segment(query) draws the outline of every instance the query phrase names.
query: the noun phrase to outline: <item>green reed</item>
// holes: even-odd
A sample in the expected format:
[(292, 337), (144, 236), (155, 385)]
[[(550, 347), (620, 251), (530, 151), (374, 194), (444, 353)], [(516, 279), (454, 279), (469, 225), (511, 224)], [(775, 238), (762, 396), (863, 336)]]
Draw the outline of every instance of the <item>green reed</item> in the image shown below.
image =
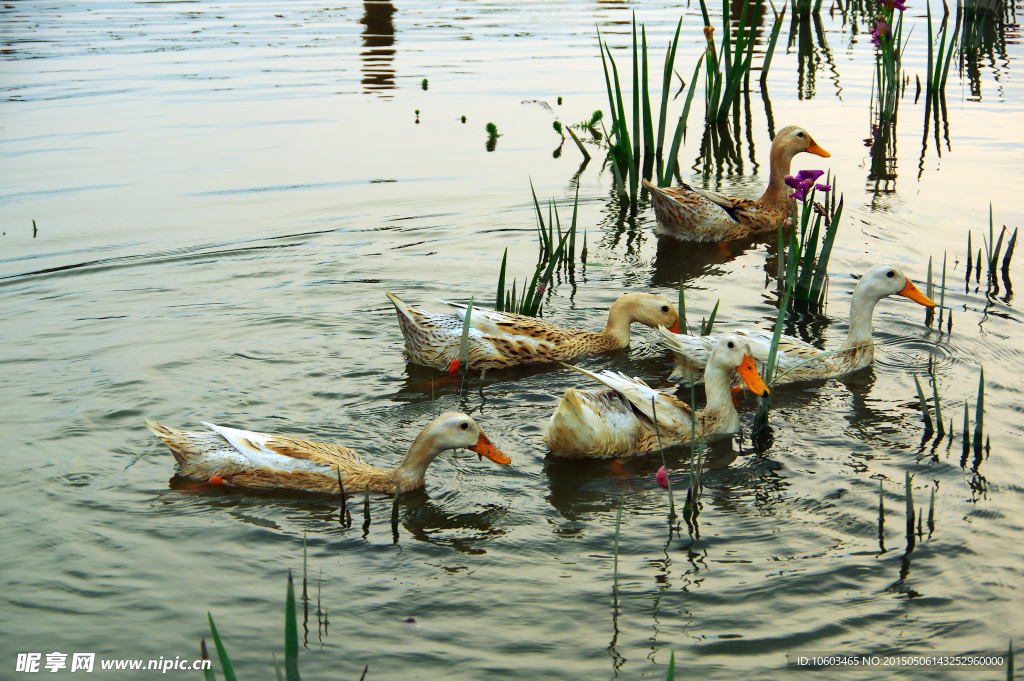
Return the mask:
[[(529, 286), (524, 286), (518, 293), (515, 279), (510, 290), (506, 290), (507, 248), (504, 253), (496, 291), (495, 310), (501, 312), (510, 312), (527, 316), (539, 316), (542, 310), (544, 292), (552, 280), (555, 268), (562, 264), (569, 265), (574, 263), (576, 243), (579, 187), (575, 195), (572, 221), (569, 229), (563, 236), (561, 229), (557, 206), (553, 200), (549, 205), (549, 218), (546, 224), (531, 181), (531, 186), (538, 223), (537, 227), (539, 256), (539, 261)], [(586, 261), (586, 237), (581, 260)]]
[[(670, 661), (667, 670), (666, 681), (674, 681), (675, 677), (675, 661), (674, 650), (670, 656)], [(1011, 642), (1011, 661), (1012, 659), (1012, 640)]]
[(497, 126), (492, 122), (488, 122), (485, 126), (485, 130), (487, 134), (487, 139), (485, 143), (485, 149), (489, 152), (493, 152), (496, 148), (497, 141), (501, 134), (499, 134)]
[(906, 522), (907, 544), (907, 553), (912, 552), (916, 543), (914, 530), (915, 512), (912, 488), (912, 476), (908, 470), (905, 474), (906, 506)]
[(941, 35), (936, 49), (933, 33), (930, 2), (927, 2), (928, 54), (928, 61), (927, 90), (931, 92), (939, 92), (944, 91), (951, 61), (957, 41), (958, 33), (954, 33), (948, 45), (946, 44), (949, 14), (948, 7), (944, 6), (944, 14), (941, 25)]
[[(470, 329), (472, 325), (471, 320), (474, 299), (471, 297), (466, 309), (460, 343), (459, 358), (459, 367), (464, 376), (468, 372), (470, 359), (469, 346), (469, 341)], [(396, 522), (396, 518), (393, 513), (392, 523)], [(396, 491), (396, 501), (398, 495)]]
[(617, 514), (614, 541), (613, 570), (613, 592), (617, 597), (618, 587), (618, 569), (619, 543), (622, 515), (625, 493), (625, 489), (623, 489), (620, 498), (620, 502)]
[[(275, 654), (273, 658), (277, 678), (286, 681), (301, 681), (298, 669), (298, 635), (296, 602), (292, 575), (289, 569), (286, 593), (285, 612), (284, 650), (285, 658), (285, 673), (282, 677)], [(208, 612), (208, 620), (212, 636), (225, 681), (238, 681), (225, 647), (213, 620), (212, 615)], [(215, 681), (216, 677), (212, 668), (204, 670), (204, 680), (209, 681)], [(203, 660), (209, 659), (204, 639), (201, 639), (201, 656)]]
[[(705, 25), (704, 32), (707, 43), (705, 69), (705, 86), (706, 100), (705, 117), (706, 123), (726, 120), (731, 108), (739, 93), (741, 83), (749, 77), (753, 58), (754, 30), (748, 29), (746, 20), (749, 3), (743, 1), (735, 43), (731, 43), (731, 14), (728, 0), (723, 0), (723, 34), (720, 49), (716, 49), (713, 37), (713, 30), (705, 0), (699, 0)], [(766, 59), (769, 65), (782, 23), (783, 14), (777, 15)], [(755, 13), (761, 9), (761, 0), (756, 0)], [(762, 83), (766, 77), (763, 70)]]
[(984, 394), (985, 390), (984, 373), (983, 367), (981, 367), (978, 392), (978, 399), (976, 405), (976, 413), (973, 445), (976, 453), (980, 453), (983, 445), (982, 439), (984, 434), (983, 432), (984, 414)]
[[(789, 255), (785, 265), (785, 273), (780, 282), (783, 286), (782, 294), (768, 358), (765, 364), (763, 379), (766, 385), (772, 385), (775, 372), (775, 365), (785, 319), (790, 299), (795, 286), (797, 266), (799, 262), (799, 244), (797, 240), (796, 229), (790, 231), (789, 244)], [(770, 409), (771, 393), (760, 397), (753, 429), (754, 434), (761, 432), (768, 425), (768, 414)], [(783, 225), (780, 221), (778, 228), (778, 254), (782, 255), (786, 251), (783, 247)], [(780, 271), (783, 265), (780, 256)]]
[(684, 517), (689, 523), (696, 514), (702, 480), (704, 444), (703, 432), (698, 439), (696, 432), (696, 417), (695, 378), (691, 372), (690, 380), (691, 398), (691, 440), (690, 477), (686, 500), (683, 513)]
[(711, 335), (712, 329), (720, 304), (720, 299), (714, 307), (709, 318), (705, 321), (702, 317), (700, 336), (706, 336)]
[(876, 64), (875, 74), (877, 113), (880, 122), (885, 123), (893, 122), (897, 107), (897, 102), (902, 80), (902, 57), (906, 48), (902, 41), (903, 15), (902, 10), (894, 25), (893, 19), (896, 8), (888, 7), (878, 18), (876, 26), (877, 35)]
[(1013, 681), (1014, 675), (1014, 652), (1012, 638), (1010, 640), (1008, 652), (1007, 680), (1008, 681)]
[(786, 5), (783, 5), (783, 9), (780, 13), (776, 13), (775, 18), (776, 18), (765, 54), (763, 61), (760, 80), (763, 89), (766, 83), (767, 76), (775, 49), (781, 30), (786, 9)]
[[(841, 220), (844, 202), (842, 194), (837, 203), (836, 198), (835, 181), (829, 173), (826, 177), (826, 183), (833, 188), (828, 192), (823, 203), (816, 204), (814, 199), (818, 189), (812, 189), (810, 195), (803, 200), (799, 218), (800, 230), (800, 239), (795, 253), (791, 250), (787, 257), (792, 258), (798, 261), (794, 286), (794, 297), (799, 300), (806, 301), (816, 306), (823, 305), (827, 275), (827, 268), (834, 242)], [(794, 224), (796, 221), (796, 200), (794, 200)], [(824, 221), (824, 233), (820, 230)]]
[(687, 321), (686, 320), (686, 309), (684, 287), (684, 283), (683, 279), (680, 279), (680, 283), (677, 308), (679, 317), (679, 327), (681, 332), (688, 334), (690, 333)]
[(926, 437), (932, 433), (934, 429), (929, 408), (920, 383), (915, 372), (913, 375), (921, 407), (922, 417), (925, 424), (925, 435)]
[(643, 155), (657, 161), (649, 166), (645, 165), (644, 178), (651, 179), (650, 168), (656, 165), (658, 186), (668, 186), (676, 168), (679, 143), (684, 133), (695, 80), (691, 80), (687, 102), (677, 123), (667, 168), (663, 167), (664, 142), (667, 129), (667, 111), (673, 71), (682, 18), (678, 22), (674, 36), (669, 43), (662, 71), (662, 95), (658, 115), (658, 126), (656, 134), (652, 120), (656, 109), (652, 106), (649, 81), (649, 61), (645, 25), (641, 24), (638, 36), (635, 14), (632, 23), (632, 127), (627, 115), (618, 68), (608, 44), (603, 40), (599, 28), (597, 34), (610, 110), (613, 140), (609, 137), (609, 149), (617, 186), (629, 197), (631, 208), (636, 209), (640, 180), (641, 140), (643, 140)]

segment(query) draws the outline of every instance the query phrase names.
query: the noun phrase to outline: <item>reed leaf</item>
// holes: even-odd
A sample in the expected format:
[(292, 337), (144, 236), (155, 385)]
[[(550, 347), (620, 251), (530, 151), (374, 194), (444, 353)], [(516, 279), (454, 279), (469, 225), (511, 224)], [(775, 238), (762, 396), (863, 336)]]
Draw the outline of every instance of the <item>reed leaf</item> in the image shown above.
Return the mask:
[(763, 61), (760, 79), (762, 86), (765, 84), (767, 76), (778, 39), (783, 24), (783, 20), (786, 10), (785, 3), (781, 12), (777, 14), (768, 45)]
[[(204, 681), (216, 681), (216, 677), (211, 664), (208, 668), (204, 666), (203, 674), (204, 672)], [(201, 653), (201, 660), (206, 661), (210, 659), (205, 642), (205, 638), (201, 638), (201, 645), (200, 649)], [(282, 678), (280, 681), (284, 681)]]
[(701, 65), (706, 53), (700, 56), (694, 70), (691, 80), (682, 112), (678, 120), (667, 162), (665, 173), (659, 186), (663, 187), (671, 185), (672, 178), (675, 174), (677, 169), (679, 148), (685, 134), (686, 125)]
[[(844, 203), (843, 197), (841, 195), (838, 205), (834, 207), (822, 245), (811, 286), (811, 295), (813, 300), (818, 303), (822, 303), (824, 283), (827, 275), (827, 267), (833, 245), (841, 219)], [(833, 178), (833, 198), (835, 189), (835, 182)]]
[(298, 642), (296, 604), (292, 576), (289, 569), (286, 593), (284, 642), (285, 648), (285, 673), (286, 681), (301, 681), (298, 669)]
[[(674, 681), (675, 677), (675, 663), (674, 650), (670, 656), (670, 660), (667, 671), (666, 677), (666, 681)], [(1012, 659), (1012, 639), (1011, 641), (1011, 661)]]
[(632, 143), (632, 153), (633, 159), (638, 159), (640, 155), (641, 123), (641, 102), (639, 76), (640, 66), (640, 60), (638, 56), (637, 23), (636, 25), (635, 9), (632, 14), (632, 127), (633, 134)]
[(711, 335), (713, 325), (718, 311), (719, 309), (720, 301), (721, 300), (717, 301), (707, 322), (706, 328), (702, 328), (702, 336)]
[(922, 417), (925, 424), (925, 432), (926, 436), (934, 431), (934, 429), (929, 408), (917, 375), (914, 372), (913, 376), (915, 383), (921, 407)]
[(272, 652), (272, 659), (274, 664), (275, 674), (276, 681), (286, 681), (278, 662), (276, 658), (276, 653)]
[(641, 24), (642, 46), (642, 89), (644, 144), (644, 154), (651, 157), (654, 153), (654, 145), (655, 143), (650, 98), (648, 78), (648, 53), (645, 27)]
[(976, 407), (976, 417), (974, 435), (974, 448), (979, 451), (982, 445), (983, 431), (984, 407), (984, 394), (985, 390), (984, 379), (984, 370), (981, 366), (978, 393), (978, 399)]
[(565, 129), (569, 134), (579, 150), (586, 160), (590, 160), (591, 156), (582, 143), (571, 127), (567, 126), (566, 125)]
[(221, 666), (225, 681), (237, 681), (236, 676), (226, 650), (220, 637), (211, 615), (208, 611), (208, 619), (211, 629), (211, 633)]
[(468, 372), (470, 359), (469, 348), (469, 334), (471, 326), (471, 319), (473, 304), (473, 298), (471, 298), (467, 306), (463, 323), (462, 338), (461, 336), (459, 355), (460, 368), (464, 374)]
[[(658, 127), (656, 153), (658, 157), (662, 157), (666, 127), (667, 111), (675, 58), (681, 29), (682, 17), (680, 17), (674, 36), (670, 42), (663, 72), (663, 86)], [(665, 186), (660, 184), (660, 177), (658, 186)]]
[(932, 373), (933, 396), (936, 415), (937, 432), (940, 436), (945, 434), (945, 430), (941, 411), (940, 400), (937, 384), (937, 377)]
[(505, 283), (507, 259), (507, 247), (504, 252), (498, 280), (496, 295), (495, 310), (499, 312), (504, 311), (505, 291)]
[(617, 594), (618, 586), (618, 569), (619, 541), (623, 506), (624, 504), (625, 488), (623, 488), (620, 498), (620, 502), (617, 514), (615, 531), (614, 544), (613, 580), (613, 589)]
[(1013, 234), (1007, 245), (1007, 250), (1003, 260), (1002, 267), (1001, 267), (1004, 272), (1008, 272), (1009, 267), (1016, 241), (1018, 228), (1015, 227)]
[(684, 283), (683, 279), (680, 279), (680, 284), (678, 300), (678, 306), (677, 308), (679, 313), (680, 327), (681, 331), (688, 334), (689, 333), (688, 324), (686, 321), (686, 311), (684, 287)]

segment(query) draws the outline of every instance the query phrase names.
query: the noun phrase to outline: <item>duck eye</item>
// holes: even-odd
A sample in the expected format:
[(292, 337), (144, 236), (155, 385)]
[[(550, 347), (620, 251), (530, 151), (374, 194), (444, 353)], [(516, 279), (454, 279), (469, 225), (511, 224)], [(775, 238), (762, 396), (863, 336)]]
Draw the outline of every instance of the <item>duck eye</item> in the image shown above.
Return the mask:
[(803, 138), (804, 136), (804, 132), (800, 131), (795, 135), (799, 138)]
[(735, 347), (734, 343), (732, 342), (728, 342), (728, 349), (729, 347), (731, 349)]
[(669, 311), (669, 307), (667, 305), (663, 305), (660, 309), (664, 312), (668, 312)]
[(889, 271), (888, 271), (886, 276), (889, 278), (891, 278), (895, 276), (895, 272), (891, 270)]
[(460, 425), (460, 428), (464, 430), (468, 430), (469, 426), (470, 425), (466, 422), (462, 422)]

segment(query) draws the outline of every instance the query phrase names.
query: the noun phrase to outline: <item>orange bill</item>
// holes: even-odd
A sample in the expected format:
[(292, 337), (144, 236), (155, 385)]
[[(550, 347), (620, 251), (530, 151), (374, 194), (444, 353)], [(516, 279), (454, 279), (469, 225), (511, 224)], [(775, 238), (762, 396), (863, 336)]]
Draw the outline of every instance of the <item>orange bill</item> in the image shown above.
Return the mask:
[(832, 155), (825, 150), (812, 140), (811, 144), (805, 151), (822, 157), (829, 157)]
[(460, 367), (460, 361), (458, 357), (453, 359), (447, 370), (448, 376), (454, 376), (458, 371)]
[(469, 449), (489, 459), (494, 462), (503, 465), (511, 464), (511, 459), (499, 451), (481, 431), (477, 444), (469, 448)]
[(735, 368), (751, 391), (757, 395), (763, 395), (771, 393), (757, 372), (755, 363), (749, 355), (744, 354), (743, 362)]
[(676, 321), (669, 330), (674, 333), (679, 334), (679, 322), (678, 317)]
[(904, 287), (898, 294), (908, 298), (926, 307), (935, 307), (936, 303), (922, 293), (908, 278)]

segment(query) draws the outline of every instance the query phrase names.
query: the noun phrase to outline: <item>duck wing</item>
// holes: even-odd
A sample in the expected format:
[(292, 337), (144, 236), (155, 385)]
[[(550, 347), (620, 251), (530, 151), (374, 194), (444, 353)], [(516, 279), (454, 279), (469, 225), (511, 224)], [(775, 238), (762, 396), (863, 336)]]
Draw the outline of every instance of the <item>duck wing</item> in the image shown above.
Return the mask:
[[(471, 316), (471, 327), (493, 338), (500, 337), (520, 339), (525, 336), (539, 341), (562, 342), (570, 340), (576, 335), (589, 333), (581, 330), (563, 328), (537, 318), (513, 313), (499, 312), (490, 309), (474, 307)], [(452, 307), (461, 324), (465, 321), (467, 305), (445, 301), (440, 301)]]
[(288, 471), (303, 470), (323, 472), (324, 467), (331, 469), (338, 465), (365, 464), (359, 454), (353, 450), (337, 445), (310, 441), (279, 435), (272, 436), (256, 432), (225, 427), (203, 421), (203, 424), (221, 436), (254, 467)]
[(638, 378), (631, 378), (621, 373), (606, 370), (599, 373), (592, 372), (577, 366), (566, 365), (579, 372), (584, 374), (614, 390), (627, 399), (634, 409), (651, 421), (655, 421), (655, 408), (658, 426), (674, 433), (690, 433), (692, 423), (690, 406), (675, 397), (652, 388)]

